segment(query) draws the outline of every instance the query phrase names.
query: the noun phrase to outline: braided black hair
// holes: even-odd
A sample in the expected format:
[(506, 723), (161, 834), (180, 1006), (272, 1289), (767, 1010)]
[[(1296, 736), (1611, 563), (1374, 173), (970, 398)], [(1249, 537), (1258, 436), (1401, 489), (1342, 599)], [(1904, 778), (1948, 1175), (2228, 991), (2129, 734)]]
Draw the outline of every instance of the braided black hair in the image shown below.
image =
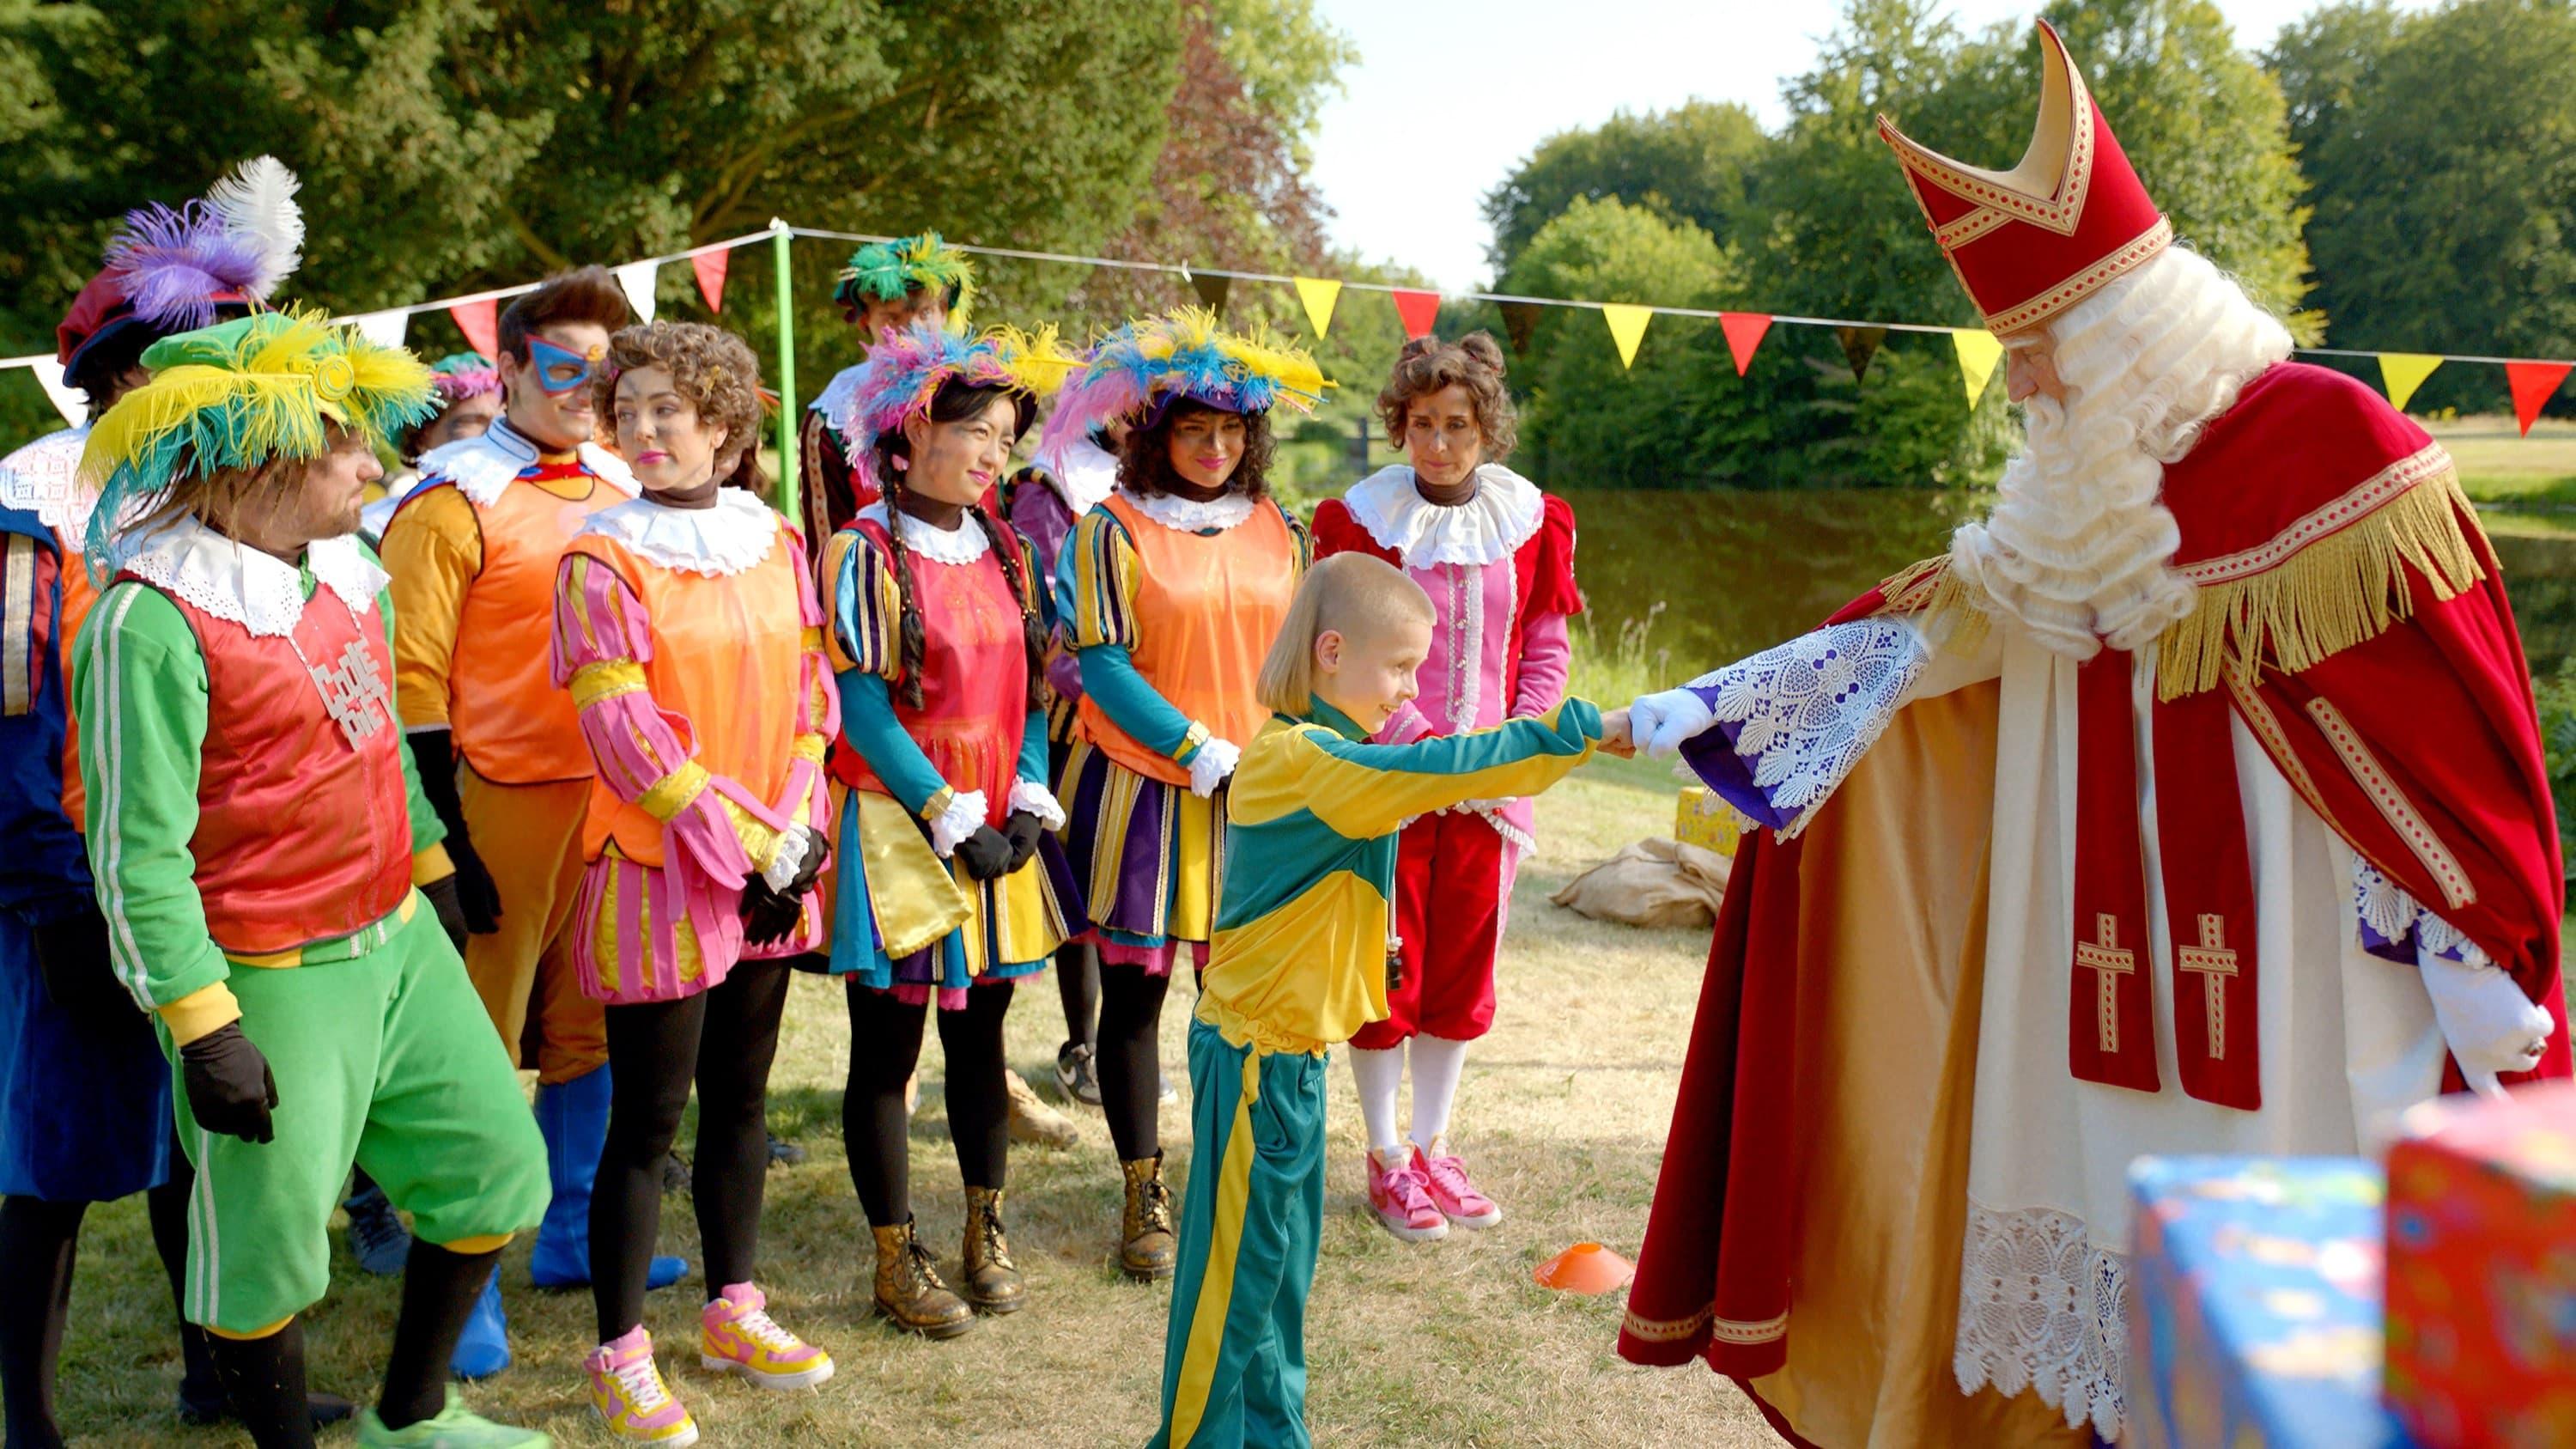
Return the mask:
[[(888, 534), (898, 593), (898, 639), (902, 700), (916, 711), (924, 706), (921, 676), (926, 647), (926, 626), (913, 595), (909, 555), (897, 515), (903, 512), (905, 468), (896, 465), (899, 459), (909, 464), (909, 442), (901, 431), (891, 429), (874, 440), (873, 455), (889, 515)], [(1032, 708), (1042, 708), (1045, 633), (1035, 608), (1034, 595), (1024, 582), (1016, 532), (1001, 532), (998, 522), (979, 505), (966, 509), (983, 528), (1001, 559), (1002, 569), (1021, 611)], [(1014, 404), (1014, 437), (1026, 430), (1035, 417), (1036, 401), (1028, 394), (950, 380), (935, 391), (926, 414), (932, 423), (952, 423), (979, 416), (997, 396), (1008, 396)]]

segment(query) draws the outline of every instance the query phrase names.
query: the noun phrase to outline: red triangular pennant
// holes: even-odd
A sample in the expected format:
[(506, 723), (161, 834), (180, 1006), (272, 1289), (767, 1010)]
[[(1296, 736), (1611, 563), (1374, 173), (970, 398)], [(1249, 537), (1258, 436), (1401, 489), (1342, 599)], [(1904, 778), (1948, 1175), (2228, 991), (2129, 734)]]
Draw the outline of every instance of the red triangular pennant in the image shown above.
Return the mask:
[(1745, 374), (1756, 351), (1773, 320), (1771, 314), (1757, 314), (1721, 312), (1720, 321), (1740, 377)]
[(2556, 392), (2575, 364), (2564, 362), (2530, 361), (2510, 361), (2504, 364), (2515, 411), (2522, 435), (2527, 436), (2543, 406)]
[(1428, 335), (1434, 329), (1441, 300), (1440, 294), (1434, 291), (1418, 291), (1397, 289), (1391, 294), (1404, 326), (1408, 340)]
[(474, 301), (450, 304), (447, 310), (473, 349), (487, 358), (498, 358), (497, 327), (498, 300), (493, 297)]
[(715, 250), (696, 254), (690, 259), (697, 285), (711, 312), (721, 313), (721, 299), (729, 267), (729, 250)]

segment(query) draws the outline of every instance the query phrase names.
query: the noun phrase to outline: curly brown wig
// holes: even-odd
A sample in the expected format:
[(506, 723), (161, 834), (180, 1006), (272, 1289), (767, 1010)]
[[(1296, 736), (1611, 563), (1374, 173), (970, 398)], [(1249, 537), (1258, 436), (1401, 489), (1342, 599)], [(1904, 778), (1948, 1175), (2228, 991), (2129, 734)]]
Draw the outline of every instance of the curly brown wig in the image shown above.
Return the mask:
[(1489, 334), (1478, 330), (1451, 344), (1430, 335), (1408, 341), (1375, 405), (1390, 440), (1400, 446), (1408, 431), (1408, 410), (1413, 401), (1455, 385), (1466, 388), (1482, 439), (1484, 461), (1498, 463), (1508, 457), (1518, 442), (1516, 409), (1504, 382), (1506, 366), (1501, 348)]
[[(1178, 421), (1186, 417), (1227, 411), (1184, 396), (1171, 402), (1151, 422), (1130, 428), (1119, 457), (1118, 485), (1139, 496), (1179, 493), (1185, 485), (1170, 461), (1169, 439)], [(1275, 442), (1267, 411), (1242, 413), (1246, 427), (1244, 452), (1228, 482), (1228, 490), (1257, 500), (1268, 496), (1267, 474), (1275, 456)]]
[(593, 384), (596, 412), (603, 430), (612, 426), (616, 385), (622, 374), (641, 368), (660, 368), (672, 373), (675, 389), (697, 408), (702, 426), (724, 428), (727, 442), (714, 460), (714, 475), (729, 482), (753, 487), (760, 421), (759, 362), (746, 343), (730, 331), (702, 323), (657, 321), (619, 329), (610, 340), (608, 355)]

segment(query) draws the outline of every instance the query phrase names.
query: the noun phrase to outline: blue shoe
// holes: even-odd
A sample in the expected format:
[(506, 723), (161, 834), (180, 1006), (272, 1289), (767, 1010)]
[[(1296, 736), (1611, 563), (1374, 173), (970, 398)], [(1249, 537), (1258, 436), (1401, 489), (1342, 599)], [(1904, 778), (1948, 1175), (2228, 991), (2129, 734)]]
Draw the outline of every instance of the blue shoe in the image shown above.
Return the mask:
[[(539, 1086), (534, 1111), (547, 1150), (552, 1197), (542, 1219), (531, 1258), (531, 1279), (543, 1289), (572, 1289), (587, 1286), (592, 1280), (589, 1240), (589, 1217), (598, 1164), (605, 1144), (612, 1097), (611, 1069), (604, 1065), (569, 1082)], [(657, 1256), (651, 1260), (647, 1276), (647, 1290), (669, 1287), (685, 1276), (689, 1264), (677, 1257)]]
[(347, 1239), (350, 1252), (364, 1271), (377, 1276), (399, 1275), (405, 1268), (413, 1237), (381, 1189), (372, 1184), (343, 1203), (348, 1215)]
[(457, 1379), (476, 1380), (496, 1375), (511, 1366), (512, 1358), (508, 1345), (506, 1323), (498, 1290), (498, 1265), (475, 1302), (451, 1356), (451, 1371)]

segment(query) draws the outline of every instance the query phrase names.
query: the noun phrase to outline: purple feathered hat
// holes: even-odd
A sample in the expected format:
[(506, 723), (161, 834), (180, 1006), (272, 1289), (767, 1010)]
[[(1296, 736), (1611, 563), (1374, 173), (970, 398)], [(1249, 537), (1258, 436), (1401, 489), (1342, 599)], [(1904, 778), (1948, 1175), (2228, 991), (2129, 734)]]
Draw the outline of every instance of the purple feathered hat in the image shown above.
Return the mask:
[(105, 268), (84, 290), (58, 330), (59, 355), (68, 378), (78, 385), (83, 357), (111, 337), (145, 326), (157, 338), (212, 325), (222, 309), (263, 306), (299, 262), (304, 233), (294, 174), (273, 157), (261, 156), (240, 165), (202, 197), (175, 208), (156, 203), (128, 212), (123, 229), (107, 248)]

